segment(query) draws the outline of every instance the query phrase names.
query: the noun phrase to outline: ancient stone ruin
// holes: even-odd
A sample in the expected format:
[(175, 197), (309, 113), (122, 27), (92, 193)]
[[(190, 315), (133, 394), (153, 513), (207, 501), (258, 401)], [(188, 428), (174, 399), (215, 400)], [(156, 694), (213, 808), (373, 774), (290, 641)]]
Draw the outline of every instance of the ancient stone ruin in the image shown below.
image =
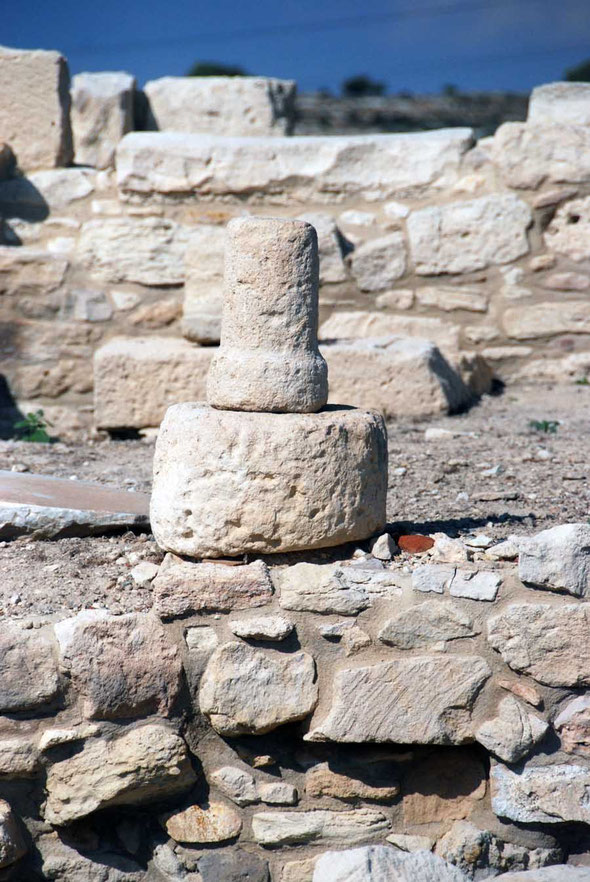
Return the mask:
[[(547, 418), (532, 438), (520, 423), (504, 437), (510, 397), (547, 378), (565, 381), (551, 394), (575, 400), (568, 421), (582, 421), (590, 372), (590, 85), (552, 84), (533, 91), (527, 121), (507, 123), (479, 142), (469, 128), (404, 135), (316, 137), (292, 136), (295, 84), (282, 80), (162, 78), (139, 89), (132, 74), (108, 72), (70, 76), (60, 53), (0, 49), (0, 163), (3, 428), (42, 406), (58, 443), (0, 442), (0, 879), (17, 882), (466, 882), (496, 877), (509, 882), (588, 882), (590, 878), (590, 538), (586, 445), (579, 449)], [(484, 459), (485, 435), (497, 432), (495, 451), (515, 445), (512, 468)], [(543, 489), (526, 483), (533, 468), (543, 482), (562, 481), (542, 514), (534, 506)], [(479, 401), (487, 423), (471, 432), (470, 414), (447, 417)], [(447, 484), (457, 497), (443, 513), (440, 499)], [(487, 395), (493, 384), (508, 384), (504, 400)], [(417, 423), (437, 415), (445, 426)]]

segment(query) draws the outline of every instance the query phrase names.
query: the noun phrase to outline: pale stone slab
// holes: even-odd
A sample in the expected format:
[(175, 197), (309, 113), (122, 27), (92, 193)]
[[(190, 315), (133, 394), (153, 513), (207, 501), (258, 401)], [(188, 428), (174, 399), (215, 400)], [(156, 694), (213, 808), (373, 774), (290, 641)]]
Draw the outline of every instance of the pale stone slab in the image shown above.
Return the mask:
[(431, 206), (412, 212), (407, 222), (408, 235), (416, 273), (424, 275), (471, 272), (492, 265), (508, 263), (527, 253), (529, 249), (526, 231), (532, 222), (532, 214), (527, 204), (513, 193), (485, 196), (471, 201), (451, 203), (443, 206)]
[(433, 343), (419, 338), (390, 336), (376, 339), (343, 340), (321, 346), (321, 351), (328, 365), (330, 393), (329, 400), (333, 404), (345, 402), (380, 411), (386, 418), (422, 418), (443, 413), (455, 413), (472, 401), (472, 394), (458, 374)]
[(345, 339), (366, 338), (380, 339), (394, 336), (398, 337), (403, 336), (419, 337), (433, 342), (445, 353), (455, 353), (459, 348), (459, 327), (437, 318), (417, 316), (404, 316), (361, 310), (335, 312), (320, 326), (319, 337), (321, 341), (332, 341)]
[(224, 255), (226, 234), (225, 227), (211, 224), (200, 224), (194, 228), (191, 234), (190, 246), (185, 252), (185, 277), (183, 319), (182, 327), (184, 336), (191, 341), (208, 344), (219, 343), (221, 332), (221, 321), (223, 302)]
[(367, 741), (430, 744), (460, 744), (473, 739), (471, 712), (478, 693), (491, 672), (486, 662), (478, 656), (433, 655), (394, 660), (363, 667), (340, 669), (334, 676), (330, 708), (322, 720), (314, 718), (306, 740), (320, 741), (363, 742)]
[(529, 710), (510, 695), (501, 701), (497, 710), (497, 716), (490, 720), (485, 721), (477, 730), (475, 734), (476, 740), (492, 753), (505, 762), (512, 763), (517, 761), (529, 753), (536, 743), (542, 739), (548, 728), (548, 723), (528, 711)]
[(150, 723), (125, 731), (111, 740), (88, 740), (81, 751), (50, 766), (47, 774), (45, 816), (46, 821), (57, 826), (63, 825), (107, 806), (137, 804), (170, 796), (191, 788), (195, 779), (185, 742), (168, 727), (160, 723)]
[(196, 133), (227, 136), (281, 136), (291, 134), (294, 123), (296, 81), (262, 77), (177, 77), (169, 76), (147, 82), (143, 88), (149, 102), (149, 127), (161, 131)]
[(300, 611), (346, 615), (354, 615), (371, 605), (371, 601), (365, 586), (352, 581), (348, 577), (350, 569), (331, 564), (316, 564), (301, 562), (280, 570), (273, 570), (273, 580), (280, 592), (280, 605), (285, 609)]
[(228, 626), (232, 633), (243, 639), (263, 640), (272, 641), (282, 641), (293, 632), (294, 627), (293, 622), (280, 615), (268, 615), (249, 618), (234, 619), (229, 621)]
[(497, 815), (522, 823), (544, 823), (551, 824), (569, 821), (590, 822), (590, 807), (585, 796), (590, 785), (590, 772), (586, 766), (582, 765), (560, 763), (538, 767), (526, 767), (517, 773), (496, 762), (492, 762), (490, 777), (493, 810)]
[(283, 413), (314, 412), (326, 405), (328, 394), (327, 366), (319, 352), (317, 342), (319, 266), (316, 231), (311, 225), (303, 221), (278, 218), (242, 217), (232, 219), (226, 228), (225, 281), (221, 336), (221, 343), (212, 360), (207, 381), (207, 402), (215, 408), (229, 410)]
[(506, 309), (502, 317), (503, 326), (508, 336), (518, 340), (523, 340), (554, 336), (561, 334), (590, 334), (590, 301), (579, 300), (578, 301), (544, 302), (532, 305), (522, 305)]
[(469, 616), (457, 605), (450, 603), (435, 603), (428, 601), (405, 610), (386, 622), (379, 634), (379, 640), (388, 645), (404, 650), (431, 648), (437, 646), (444, 646), (447, 642), (459, 639), (474, 637), (478, 632)]
[(124, 197), (147, 198), (155, 195), (194, 199), (233, 195), (255, 198), (262, 196), (281, 202), (335, 202), (359, 195), (369, 200), (422, 193), (429, 189), (439, 189), (457, 180), (460, 160), (472, 143), (472, 130), (456, 128), (415, 134), (274, 138), (233, 138), (181, 133), (129, 133), (117, 147), (117, 173), (119, 190)]
[(584, 182), (590, 180), (590, 127), (569, 124), (541, 125), (530, 125), (514, 122), (509, 122), (500, 126), (494, 135), (491, 152), (494, 163), (499, 169), (504, 180), (511, 187), (526, 189), (535, 189), (543, 182), (555, 184)]
[(528, 125), (571, 124), (590, 127), (590, 84), (581, 82), (554, 82), (535, 87), (532, 91), (529, 101), (527, 120)]
[(349, 811), (331, 811), (327, 810), (262, 812), (254, 815), (252, 819), (252, 832), (256, 842), (267, 847), (282, 845), (302, 844), (311, 842), (315, 844), (356, 844), (372, 838), (380, 837), (391, 827), (391, 822), (379, 811), (367, 808), (361, 808)]
[(55, 832), (36, 838), (35, 845), (40, 854), (42, 871), (45, 877), (53, 882), (73, 882), (77, 880), (85, 882), (145, 882), (145, 872), (136, 862), (113, 852), (101, 852), (99, 862), (93, 857), (86, 857), (76, 848), (65, 843)]
[(116, 146), (120, 139), (134, 128), (134, 95), (136, 82), (134, 77), (124, 72), (106, 72), (88, 73), (78, 73), (72, 78), (71, 95), (72, 100), (71, 119), (73, 133), (76, 163), (104, 169), (113, 165)]
[(313, 882), (467, 882), (468, 878), (458, 869), (437, 856), (426, 850), (409, 853), (385, 846), (365, 846), (360, 848), (336, 852), (332, 851), (324, 853), (316, 862), (313, 878)]
[(429, 286), (417, 288), (415, 293), (416, 301), (421, 305), (427, 307), (434, 307), (447, 312), (458, 310), (480, 313), (486, 313), (489, 303), (489, 293), (475, 286), (463, 285), (452, 286), (448, 285), (442, 285), (437, 287)]
[(192, 805), (183, 810), (169, 814), (163, 820), (163, 824), (169, 836), (178, 842), (201, 844), (220, 843), (234, 838), (239, 835), (242, 828), (242, 821), (240, 815), (233, 809), (221, 802), (212, 802), (206, 807)]
[(519, 871), (512, 873), (507, 873), (503, 875), (503, 880), (507, 880), (507, 882), (590, 882), (590, 868), (588, 867), (559, 864), (557, 865), (524, 871)]
[(26, 629), (16, 622), (8, 620), (4, 622), (0, 631), (0, 709), (3, 713), (28, 710), (47, 704), (57, 697), (60, 687), (53, 643), (47, 631)]
[(313, 710), (317, 701), (318, 689), (315, 679), (315, 666), (312, 656), (304, 652), (285, 654), (255, 649), (243, 643), (230, 642), (217, 649), (210, 658), (200, 684), (199, 701), (201, 710), (209, 719), (214, 729), (224, 735), (259, 734), (270, 731), (283, 724), (303, 719)]
[(158, 427), (171, 404), (185, 401), (205, 400), (206, 380), (213, 352), (210, 347), (198, 347), (178, 338), (153, 336), (128, 338), (116, 337), (96, 350), (94, 357), (95, 422), (98, 427), (112, 429)]
[(14, 863), (27, 852), (28, 848), (25, 842), (19, 825), (9, 803), (1, 798), (0, 803), (0, 868), (4, 868)]
[(500, 652), (505, 661), (513, 670), (528, 674), (541, 683), (552, 686), (590, 686), (590, 647), (587, 637), (590, 626), (590, 604), (562, 604), (519, 603), (512, 604), (499, 614), (488, 620), (488, 639), (494, 649)]
[(563, 255), (577, 261), (587, 260), (590, 256), (590, 196), (570, 201), (557, 210), (544, 235), (544, 242), (550, 250)]
[(222, 793), (239, 806), (244, 806), (256, 803), (260, 801), (258, 790), (254, 777), (246, 770), (238, 767), (224, 766), (213, 771), (209, 776), (209, 780), (220, 789)]
[(315, 765), (306, 773), (305, 782), (305, 790), (307, 795), (313, 798), (328, 797), (344, 800), (366, 799), (378, 802), (389, 803), (401, 792), (399, 783), (392, 775), (390, 770), (388, 775), (380, 765), (372, 773), (370, 768), (358, 768), (355, 776), (353, 768), (340, 769), (338, 763), (334, 763), (335, 768), (331, 767), (330, 762)]
[(413, 590), (425, 593), (433, 593), (442, 594), (450, 587), (456, 571), (455, 567), (451, 567), (438, 564), (424, 564), (415, 568), (412, 573), (412, 586)]
[(50, 168), (69, 164), (73, 157), (72, 138), (69, 114), (70, 105), (69, 86), (69, 73), (66, 59), (56, 51), (29, 51), (0, 47), (0, 93), (2, 97), (2, 107), (0, 111), (0, 128), (3, 140), (9, 144), (16, 156), (19, 167), (25, 171), (41, 168)]
[(451, 596), (471, 599), (472, 600), (493, 602), (496, 598), (500, 586), (502, 582), (502, 576), (496, 573), (485, 571), (472, 571), (457, 569), (450, 585), (450, 592)]
[(84, 697), (84, 714), (91, 719), (106, 719), (129, 718), (154, 714), (168, 717), (180, 689), (182, 667), (177, 647), (169, 640), (158, 619), (150, 614), (131, 613), (123, 616), (112, 616), (100, 610), (85, 610), (76, 616), (56, 623), (55, 632), (60, 648), (62, 665), (70, 674), (72, 685)]
[(38, 536), (51, 537), (62, 535), (86, 535), (123, 527), (147, 527), (149, 523), (148, 510), (150, 497), (146, 494), (118, 490), (102, 485), (47, 476), (0, 470), (0, 538), (4, 539), (28, 533)]
[(395, 282), (405, 274), (407, 263), (407, 251), (403, 234), (399, 232), (394, 232), (386, 236), (366, 241), (353, 251), (349, 259), (351, 272), (361, 291), (370, 292), (382, 291), (392, 287)]
[(578, 597), (584, 597), (590, 594), (590, 524), (563, 524), (543, 531), (531, 537), (522, 537), (519, 541), (519, 578), (526, 584), (552, 591), (563, 591)]
[(381, 415), (348, 408), (327, 408), (317, 414), (281, 414), (221, 411), (198, 404), (175, 405), (167, 411), (158, 437), (154, 460), (154, 479), (150, 513), (153, 532), (161, 548), (194, 557), (236, 556), (247, 551), (270, 553), (324, 547), (368, 537), (384, 526), (387, 473), (386, 431)]
[(315, 228), (318, 239), (319, 265), (319, 279), (321, 285), (344, 282), (347, 278), (347, 273), (344, 261), (343, 244), (343, 238), (332, 215), (319, 212), (309, 212), (299, 216), (299, 219), (308, 222)]

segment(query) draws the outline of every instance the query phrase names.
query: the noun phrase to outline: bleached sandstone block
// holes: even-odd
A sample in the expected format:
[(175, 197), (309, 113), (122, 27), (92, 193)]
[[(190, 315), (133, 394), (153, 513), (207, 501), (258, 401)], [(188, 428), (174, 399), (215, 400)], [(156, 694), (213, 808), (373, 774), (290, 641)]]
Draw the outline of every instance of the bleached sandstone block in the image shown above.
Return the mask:
[(571, 124), (586, 126), (590, 126), (590, 84), (582, 82), (555, 82), (535, 87), (532, 92), (529, 101), (527, 121), (528, 125)]
[(578, 300), (576, 301), (549, 301), (526, 306), (511, 307), (505, 310), (502, 319), (502, 323), (508, 336), (517, 340), (524, 340), (561, 334), (590, 333), (590, 300)]
[(500, 703), (497, 709), (497, 715), (493, 718), (484, 722), (477, 730), (475, 734), (476, 740), (492, 753), (505, 762), (512, 763), (517, 761), (529, 753), (536, 743), (542, 739), (548, 728), (548, 723), (532, 713), (512, 696), (506, 696)]
[(325, 405), (328, 397), (327, 366), (317, 346), (318, 284), (319, 269), (316, 231), (304, 221), (269, 218), (242, 217), (231, 220), (226, 230), (225, 285), (220, 347), (212, 358), (207, 385), (207, 400), (215, 408), (244, 411), (295, 412), (315, 412)]
[(71, 119), (73, 133), (76, 163), (93, 166), (100, 169), (108, 168), (113, 164), (116, 145), (123, 136), (134, 129), (133, 113), (135, 78), (124, 72), (77, 73), (72, 79), (71, 96), (72, 100)]
[(347, 274), (344, 262), (343, 246), (344, 240), (337, 226), (333, 216), (320, 212), (310, 212), (300, 215), (298, 219), (310, 223), (316, 231), (318, 240), (319, 266), (319, 280), (321, 284), (337, 283), (346, 281)]
[(161, 548), (194, 557), (216, 557), (254, 551), (268, 553), (329, 546), (370, 536), (385, 524), (385, 500), (387, 481), (386, 430), (381, 416), (351, 408), (329, 408), (317, 414), (280, 414), (222, 411), (199, 404), (183, 404), (169, 408), (160, 430), (155, 453), (151, 516), (153, 532)]
[(379, 635), (379, 640), (387, 645), (404, 650), (431, 648), (446, 644), (449, 641), (474, 637), (478, 632), (469, 616), (456, 604), (435, 604), (429, 601), (401, 612), (393, 618), (386, 621)]
[(262, 845), (269, 846), (311, 843), (355, 844), (381, 836), (390, 829), (391, 823), (383, 813), (377, 810), (364, 807), (348, 811), (315, 810), (298, 812), (292, 811), (263, 812), (255, 814), (252, 819), (252, 830), (255, 841)]
[(281, 136), (291, 134), (294, 123), (296, 81), (261, 77), (174, 77), (170, 76), (147, 82), (144, 88), (149, 104), (148, 127), (162, 131), (197, 133), (227, 136)]
[(349, 259), (352, 274), (361, 290), (368, 292), (382, 291), (391, 287), (406, 272), (407, 254), (404, 236), (399, 232), (394, 232), (386, 236), (366, 241), (353, 251)]
[(543, 531), (531, 537), (523, 537), (519, 542), (519, 577), (524, 583), (552, 591), (566, 592), (579, 597), (587, 597), (590, 593), (590, 524), (563, 524)]
[(510, 122), (499, 127), (494, 135), (491, 153), (494, 163), (498, 167), (505, 182), (511, 187), (529, 189), (535, 189), (543, 182), (558, 184), (567, 183), (580, 183), (590, 180), (590, 127), (570, 124), (534, 125)]
[(456, 412), (470, 402), (472, 396), (459, 375), (449, 364), (434, 344), (418, 338), (386, 337), (379, 339), (344, 340), (322, 346), (321, 351), (327, 361), (330, 381), (329, 401), (334, 403), (345, 402), (378, 410), (388, 417), (424, 417), (442, 413)]
[(319, 327), (319, 341), (340, 341), (344, 339), (398, 337), (402, 336), (419, 337), (433, 342), (444, 352), (456, 352), (459, 348), (459, 326), (450, 324), (438, 318), (393, 315), (388, 313), (361, 310), (335, 312)]
[(575, 821), (590, 823), (590, 810), (586, 796), (590, 783), (590, 773), (586, 765), (576, 764), (556, 763), (539, 767), (527, 767), (520, 771), (513, 771), (496, 762), (492, 762), (490, 778), (493, 810), (497, 815), (522, 823), (546, 823), (551, 824)]
[(195, 226), (191, 234), (190, 244), (184, 255), (185, 279), (182, 329), (185, 337), (192, 341), (206, 344), (219, 343), (221, 332), (221, 321), (223, 302), (223, 279), (224, 255), (226, 232), (224, 227), (210, 224)]
[(325, 852), (316, 862), (312, 882), (467, 882), (468, 877), (459, 869), (427, 850), (420, 850), (410, 853), (386, 846), (366, 846), (355, 849)]
[(173, 133), (129, 133), (117, 147), (117, 178), (121, 195), (126, 198), (143, 199), (155, 196), (194, 199), (231, 196), (255, 198), (263, 196), (278, 202), (334, 202), (357, 196), (373, 200), (440, 189), (457, 179), (460, 160), (472, 143), (472, 130), (456, 128), (415, 134), (276, 138), (227, 138), (204, 135)]
[(184, 340), (160, 337), (114, 338), (94, 353), (95, 423), (104, 429), (158, 427), (169, 405), (184, 400), (201, 400), (205, 398), (207, 373), (213, 353), (212, 349), (195, 346)]
[(544, 235), (545, 244), (552, 251), (578, 261), (590, 259), (590, 196), (579, 199), (573, 200), (558, 208)]
[(528, 252), (529, 248), (526, 231), (532, 222), (532, 215), (529, 206), (514, 194), (506, 193), (487, 196), (465, 202), (457, 202), (442, 206), (432, 206), (412, 212), (407, 222), (410, 248), (418, 275), (471, 272), (492, 265), (508, 263)]
[(70, 163), (73, 157), (72, 138), (69, 113), (70, 108), (69, 73), (66, 59), (57, 52), (36, 50), (32, 51), (12, 49), (0, 46), (0, 92), (2, 99), (0, 106), (0, 129), (3, 141), (10, 145), (21, 169), (27, 171), (40, 168), (52, 168)]

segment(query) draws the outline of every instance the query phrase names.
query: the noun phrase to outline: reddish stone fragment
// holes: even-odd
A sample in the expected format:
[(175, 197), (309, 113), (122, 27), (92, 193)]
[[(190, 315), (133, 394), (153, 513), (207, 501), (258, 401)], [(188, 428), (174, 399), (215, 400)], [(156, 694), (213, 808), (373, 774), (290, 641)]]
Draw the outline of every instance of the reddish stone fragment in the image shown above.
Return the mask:
[(400, 535), (397, 542), (401, 550), (413, 554), (425, 552), (434, 546), (434, 540), (428, 536), (417, 534)]

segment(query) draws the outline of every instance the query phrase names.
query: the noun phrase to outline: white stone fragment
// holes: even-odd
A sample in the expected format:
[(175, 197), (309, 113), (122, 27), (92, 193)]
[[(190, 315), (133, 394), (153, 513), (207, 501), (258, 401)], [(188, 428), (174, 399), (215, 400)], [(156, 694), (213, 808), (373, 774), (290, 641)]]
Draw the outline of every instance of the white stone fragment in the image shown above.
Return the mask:
[(390, 828), (391, 823), (382, 812), (367, 808), (361, 808), (348, 811), (335, 811), (323, 810), (280, 812), (263, 812), (255, 814), (252, 819), (252, 830), (255, 842), (265, 846), (301, 844), (309, 842), (331, 844), (354, 844), (381, 836)]
[(265, 616), (259, 616), (252, 618), (245, 618), (230, 620), (228, 626), (231, 632), (235, 635), (243, 639), (248, 639), (274, 641), (282, 641), (293, 631), (294, 627), (293, 622), (280, 615), (269, 615)]
[(455, 574), (455, 568), (444, 566), (437, 564), (423, 564), (414, 569), (412, 575), (412, 586), (413, 590), (423, 592), (432, 592), (442, 594), (450, 586)]
[(369, 240), (355, 249), (349, 259), (351, 272), (361, 291), (371, 292), (380, 291), (390, 288), (396, 281), (404, 275), (407, 261), (405, 241), (403, 236), (400, 232), (395, 232), (383, 237)]
[(590, 773), (587, 766), (578, 764), (554, 763), (550, 765), (535, 767), (528, 766), (521, 770), (513, 771), (496, 762), (492, 762), (490, 777), (493, 810), (497, 815), (522, 823), (536, 823), (553, 824), (568, 821), (590, 822), (590, 807), (585, 796), (590, 786)]
[(319, 280), (321, 285), (344, 282), (348, 278), (343, 253), (343, 238), (332, 215), (319, 212), (309, 212), (299, 216), (299, 220), (307, 221), (315, 228), (318, 240), (319, 262)]
[(548, 728), (548, 723), (535, 715), (529, 712), (527, 708), (511, 696), (506, 696), (498, 705), (497, 716), (482, 723), (475, 733), (476, 740), (497, 757), (507, 763), (514, 763), (528, 754), (535, 744), (542, 739)]
[(455, 574), (450, 586), (450, 592), (451, 596), (466, 598), (473, 600), (484, 601), (495, 601), (500, 586), (502, 582), (502, 576), (495, 573), (483, 571), (471, 571), (458, 569)]
[(289, 806), (296, 805), (298, 801), (298, 793), (296, 788), (292, 785), (286, 782), (279, 781), (275, 782), (260, 783), (258, 786), (258, 793), (261, 801), (267, 804), (274, 805), (287, 805)]
[(185, 638), (189, 651), (197, 653), (206, 653), (210, 654), (217, 646), (219, 642), (215, 629), (209, 626), (197, 626), (189, 627), (186, 632)]
[(255, 779), (248, 771), (238, 767), (228, 766), (223, 766), (213, 771), (209, 776), (210, 781), (221, 790), (221, 792), (239, 806), (244, 806), (256, 803), (260, 801), (257, 787)]
[(590, 126), (590, 84), (581, 82), (555, 82), (535, 87), (532, 92), (529, 101), (527, 121), (528, 125), (573, 124), (583, 126)]
[(519, 577), (523, 582), (532, 586), (553, 591), (563, 591), (578, 597), (586, 597), (590, 592), (590, 525), (583, 523), (559, 525), (543, 531), (531, 537), (523, 537), (519, 542)]
[(356, 849), (324, 853), (316, 862), (313, 878), (313, 882), (467, 882), (468, 878), (460, 870), (429, 851), (424, 850), (408, 853), (384, 846), (366, 846)]
[(76, 163), (103, 169), (113, 165), (116, 146), (120, 139), (134, 128), (134, 103), (135, 77), (123, 72), (99, 72), (97, 73), (79, 73), (72, 78), (72, 106), (71, 117)]

